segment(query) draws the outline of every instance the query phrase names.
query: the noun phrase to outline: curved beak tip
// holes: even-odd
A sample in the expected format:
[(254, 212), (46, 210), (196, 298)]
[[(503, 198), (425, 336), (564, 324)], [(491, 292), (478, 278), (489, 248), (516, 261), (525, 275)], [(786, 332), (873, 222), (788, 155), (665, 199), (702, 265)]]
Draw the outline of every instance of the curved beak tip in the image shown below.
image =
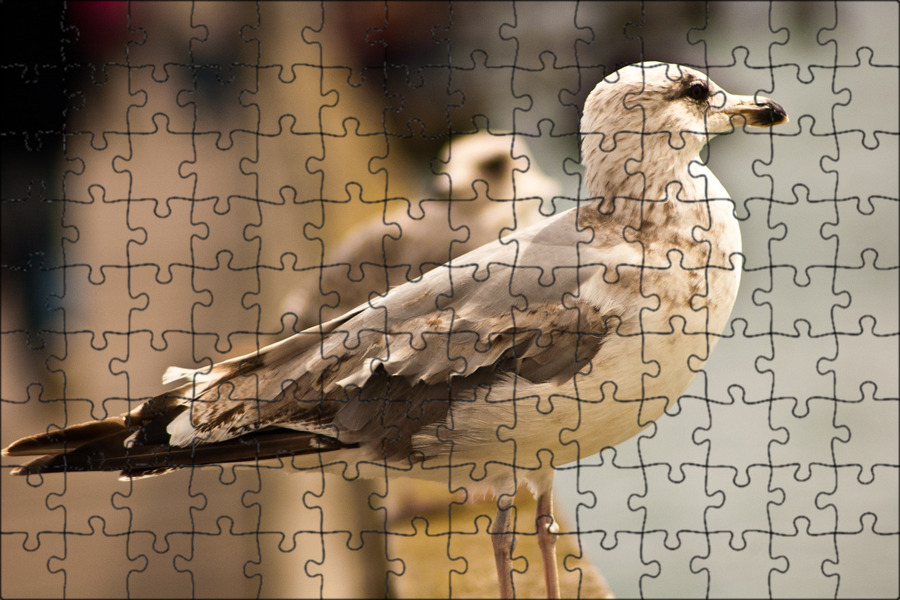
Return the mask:
[(771, 125), (776, 125), (786, 123), (790, 120), (785, 109), (779, 104), (769, 99), (765, 104), (767, 108), (766, 115)]
[(785, 109), (775, 101), (766, 98), (761, 102), (755, 103), (754, 105), (742, 107), (738, 112), (745, 118), (748, 125), (759, 127), (771, 127), (789, 122), (789, 118)]

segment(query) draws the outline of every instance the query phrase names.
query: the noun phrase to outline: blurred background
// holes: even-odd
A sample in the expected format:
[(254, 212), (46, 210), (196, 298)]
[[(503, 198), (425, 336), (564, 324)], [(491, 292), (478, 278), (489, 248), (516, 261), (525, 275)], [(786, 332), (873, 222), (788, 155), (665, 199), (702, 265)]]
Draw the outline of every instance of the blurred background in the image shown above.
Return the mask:
[[(291, 3), (2, 2), (2, 136), (2, 447), (21, 435), (118, 413), (164, 390), (159, 378), (167, 366), (198, 367), (266, 345), (314, 322), (338, 300), (322, 274), (343, 268), (332, 260), (360, 224), (384, 223), (390, 211), (412, 214), (447, 194), (477, 202), (505, 201), (513, 228), (520, 213), (548, 215), (574, 205), (580, 193), (578, 125), (582, 103), (597, 81), (623, 65), (645, 59), (692, 65), (732, 92), (770, 96), (786, 107), (792, 122), (773, 130), (738, 131), (714, 141), (704, 156), (733, 197), (745, 239), (742, 287), (729, 331), (677, 408), (634, 440), (558, 470), (557, 501), (568, 543), (601, 571), (617, 596), (898, 596), (898, 309), (898, 4), (877, 2)], [(341, 476), (293, 475), (266, 464), (199, 469), (130, 484), (106, 474), (1, 479), (3, 597), (231, 597), (466, 596), (466, 577), (478, 567), (456, 544), (474, 537), (490, 557), (484, 509), (435, 540), (440, 561), (425, 565), (408, 540), (429, 537), (422, 516), (434, 507), (417, 504), (416, 484), (346, 482)], [(493, 183), (485, 175), (448, 180), (446, 144), (476, 134), (504, 140), (517, 166)], [(555, 184), (536, 192), (527, 181), (538, 170)], [(347, 276), (366, 276), (352, 264)]]

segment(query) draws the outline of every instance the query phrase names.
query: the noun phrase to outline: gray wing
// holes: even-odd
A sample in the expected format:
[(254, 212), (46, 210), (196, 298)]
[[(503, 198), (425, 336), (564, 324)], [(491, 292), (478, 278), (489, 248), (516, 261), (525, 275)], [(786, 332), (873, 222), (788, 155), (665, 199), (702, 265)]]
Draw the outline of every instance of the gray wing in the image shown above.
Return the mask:
[(167, 425), (173, 446), (220, 442), (268, 427), (285, 427), (326, 436), (347, 444), (361, 445), (389, 458), (410, 452), (412, 436), (426, 426), (446, 419), (453, 401), (472, 401), (478, 386), (489, 386), (500, 377), (519, 377), (533, 383), (567, 381), (600, 351), (613, 312), (577, 298), (579, 280), (601, 268), (597, 263), (580, 265), (579, 253), (593, 234), (577, 230), (573, 210), (505, 239), (483, 247), (394, 290), (384, 298), (362, 306), (320, 328), (312, 328), (252, 355), (222, 363), (179, 391), (190, 408)]
[(153, 475), (191, 465), (242, 461), (361, 448), (372, 458), (423, 460), (447, 447), (437, 437), (442, 424), (449, 424), (454, 403), (490, 402), (492, 386), (516, 381), (527, 385), (565, 382), (595, 361), (611, 330), (631, 307), (615, 305), (615, 294), (593, 283), (589, 299), (580, 297), (580, 282), (606, 268), (588, 244), (596, 232), (578, 229), (574, 210), (468, 254), (394, 290), (378, 301), (360, 306), (341, 317), (250, 354), (220, 363), (204, 371), (170, 370), (164, 380), (189, 379), (187, 384), (150, 400), (124, 415), (21, 439), (4, 451), (13, 456), (42, 455), (13, 471), (17, 474), (73, 470), (121, 470), (126, 477)]

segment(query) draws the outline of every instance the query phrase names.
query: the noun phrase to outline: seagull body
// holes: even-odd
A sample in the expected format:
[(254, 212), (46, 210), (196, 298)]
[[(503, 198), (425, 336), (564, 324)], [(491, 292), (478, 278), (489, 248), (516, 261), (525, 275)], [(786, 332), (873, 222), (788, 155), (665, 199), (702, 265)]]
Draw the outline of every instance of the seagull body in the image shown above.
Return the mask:
[(125, 478), (152, 475), (187, 466), (282, 457), (299, 469), (333, 469), (349, 477), (407, 475), (447, 482), (452, 487), (496, 495), (499, 511), (491, 529), (502, 597), (513, 596), (511, 504), (519, 484), (526, 483), (538, 497), (538, 533), (549, 596), (558, 596), (551, 494), (554, 467), (587, 457), (634, 436), (676, 402), (710, 354), (729, 317), (738, 290), (740, 233), (728, 192), (697, 156), (710, 137), (734, 130), (734, 122), (766, 127), (788, 120), (785, 111), (770, 99), (728, 95), (699, 71), (663, 63), (641, 63), (621, 69), (600, 82), (587, 99), (582, 122), (582, 154), (588, 198), (574, 208), (481, 247), (334, 319), (253, 353), (198, 370), (169, 369), (164, 382), (186, 381), (180, 387), (147, 401), (125, 415), (25, 438), (4, 450), (9, 455), (42, 455), (13, 471), (18, 474), (87, 470), (120, 470)]

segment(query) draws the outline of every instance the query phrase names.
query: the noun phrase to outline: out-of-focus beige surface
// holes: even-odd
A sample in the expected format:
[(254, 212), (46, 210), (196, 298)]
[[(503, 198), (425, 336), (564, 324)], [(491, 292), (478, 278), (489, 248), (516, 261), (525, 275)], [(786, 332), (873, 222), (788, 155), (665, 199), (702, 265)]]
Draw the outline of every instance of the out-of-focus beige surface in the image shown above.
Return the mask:
[[(392, 555), (403, 559), (404, 576), (393, 578), (392, 592), (399, 598), (474, 598), (497, 597), (499, 590), (492, 546), (488, 531), (496, 513), (496, 502), (490, 499), (475, 499), (461, 503), (459, 494), (451, 497), (441, 484), (400, 479), (394, 486), (389, 504), (390, 528), (389, 549)], [(560, 589), (562, 598), (614, 598), (604, 578), (579, 546), (578, 537), (566, 515), (556, 514), (560, 532), (557, 544), (557, 561), (560, 578)], [(517, 598), (546, 598), (543, 565), (536, 538), (534, 522), (536, 501), (527, 489), (521, 489), (516, 497), (516, 540), (513, 581)]]

